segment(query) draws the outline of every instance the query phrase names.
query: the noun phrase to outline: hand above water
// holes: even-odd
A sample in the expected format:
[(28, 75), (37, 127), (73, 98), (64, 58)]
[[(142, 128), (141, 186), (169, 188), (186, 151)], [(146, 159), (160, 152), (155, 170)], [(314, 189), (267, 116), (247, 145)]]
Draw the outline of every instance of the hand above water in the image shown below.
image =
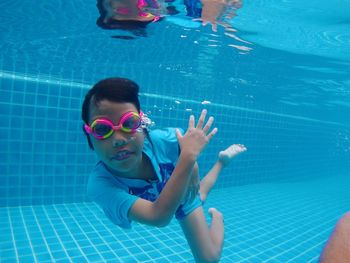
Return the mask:
[(225, 28), (228, 24), (222, 22), (222, 18), (225, 13), (226, 13), (226, 19), (231, 19), (236, 15), (235, 11), (240, 8), (241, 8), (242, 4), (242, 0), (202, 0), (202, 6), (203, 4), (201, 17), (199, 18), (194, 19), (194, 21), (202, 21), (202, 25), (205, 26), (209, 23), (213, 24), (212, 25), (212, 29), (215, 33), (217, 30), (217, 26), (218, 24), (224, 26)]

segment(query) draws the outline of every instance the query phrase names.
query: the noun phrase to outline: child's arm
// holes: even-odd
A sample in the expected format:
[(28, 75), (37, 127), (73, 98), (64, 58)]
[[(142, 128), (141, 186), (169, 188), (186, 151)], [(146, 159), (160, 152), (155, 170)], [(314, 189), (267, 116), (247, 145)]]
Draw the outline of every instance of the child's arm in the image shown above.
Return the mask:
[(197, 195), (200, 189), (200, 179), (198, 163), (196, 162), (192, 170), (191, 174), (190, 179), (186, 193), (184, 197), (183, 201), (188, 201), (186, 202), (192, 203)]
[(203, 110), (198, 122), (197, 126), (195, 126), (195, 121), (193, 116), (190, 117), (188, 131), (182, 136), (178, 130), (176, 133), (181, 148), (181, 152), (176, 166), (169, 180), (163, 189), (156, 201), (152, 202), (145, 200), (141, 198), (137, 199), (130, 209), (128, 215), (130, 219), (146, 224), (157, 226), (166, 226), (171, 220), (186, 193), (192, 170), (199, 155), (206, 145), (218, 130), (216, 128), (209, 132), (211, 126), (213, 121), (213, 117), (210, 117), (204, 126), (204, 122), (206, 114), (206, 110)]

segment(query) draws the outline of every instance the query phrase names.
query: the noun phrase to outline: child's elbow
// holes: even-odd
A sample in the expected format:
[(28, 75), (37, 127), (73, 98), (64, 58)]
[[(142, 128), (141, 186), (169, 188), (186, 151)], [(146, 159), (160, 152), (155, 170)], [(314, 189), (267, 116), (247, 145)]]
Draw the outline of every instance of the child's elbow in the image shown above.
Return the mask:
[(166, 210), (157, 208), (156, 210), (155, 208), (152, 218), (152, 225), (159, 228), (167, 226), (171, 221), (174, 215), (168, 211)]
[(171, 222), (171, 218), (165, 217), (161, 217), (156, 219), (153, 221), (153, 226), (160, 228), (167, 226)]

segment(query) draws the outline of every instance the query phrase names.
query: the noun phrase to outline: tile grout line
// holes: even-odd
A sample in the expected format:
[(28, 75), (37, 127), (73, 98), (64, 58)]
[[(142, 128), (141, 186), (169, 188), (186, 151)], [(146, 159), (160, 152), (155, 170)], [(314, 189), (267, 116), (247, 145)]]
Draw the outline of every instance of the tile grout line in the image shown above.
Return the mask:
[(46, 247), (49, 254), (52, 260), (55, 261), (55, 260), (50, 250), (45, 237), (43, 233), (41, 225), (40, 225), (34, 209), (33, 210), (33, 206), (30, 206), (31, 210), (33, 214), (33, 216), (38, 227), (41, 234), (41, 236), (43, 239), (45, 246)]
[(51, 219), (47, 212), (46, 207), (43, 208), (46, 218), (47, 217), (48, 220), (56, 236), (59, 241), (60, 245), (61, 245), (62, 249), (66, 255), (69, 261), (72, 262), (67, 253), (67, 251), (59, 235), (56, 230), (56, 229), (53, 224)]
[(11, 232), (12, 240), (12, 244), (13, 242), (17, 262), (19, 262), (19, 257), (18, 253), (15, 239), (14, 235), (12, 222), (11, 219), (11, 215), (9, 207), (7, 207), (7, 211), (9, 222)]
[(25, 231), (27, 237), (30, 245), (30, 248), (32, 252), (33, 258), (34, 256), (34, 261), (37, 262), (38, 262), (37, 259), (36, 254), (34, 250), (33, 245), (31, 241), (31, 238), (28, 232), (26, 225), (25, 220), (23, 216), (22, 207), (19, 207), (19, 211), (21, 218)]
[(72, 233), (67, 225), (61, 216), (61, 215), (58, 210), (57, 211), (56, 205), (53, 205), (53, 207), (57, 214), (59, 215), (60, 219), (68, 233), (70, 234), (70, 236), (73, 240), (73, 241), (76, 245), (83, 256), (88, 263), (89, 261), (87, 257), (86, 257), (84, 252), (81, 249), (79, 245), (74, 238), (73, 234)]

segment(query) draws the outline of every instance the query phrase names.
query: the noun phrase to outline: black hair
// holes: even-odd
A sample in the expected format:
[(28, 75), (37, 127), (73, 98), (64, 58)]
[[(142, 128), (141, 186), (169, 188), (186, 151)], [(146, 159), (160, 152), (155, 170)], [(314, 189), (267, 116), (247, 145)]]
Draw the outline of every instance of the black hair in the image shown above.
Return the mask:
[[(91, 103), (96, 106), (103, 100), (107, 100), (112, 102), (123, 103), (132, 103), (136, 107), (138, 112), (140, 112), (140, 104), (138, 96), (139, 90), (138, 84), (131, 80), (124, 78), (110, 78), (104, 79), (98, 82), (90, 89), (86, 95), (82, 105), (82, 119), (85, 124), (89, 124), (90, 108)], [(83, 127), (84, 134), (87, 136), (88, 143), (90, 148), (93, 149), (93, 145), (92, 144), (89, 136)], [(145, 135), (148, 135), (147, 130)]]

